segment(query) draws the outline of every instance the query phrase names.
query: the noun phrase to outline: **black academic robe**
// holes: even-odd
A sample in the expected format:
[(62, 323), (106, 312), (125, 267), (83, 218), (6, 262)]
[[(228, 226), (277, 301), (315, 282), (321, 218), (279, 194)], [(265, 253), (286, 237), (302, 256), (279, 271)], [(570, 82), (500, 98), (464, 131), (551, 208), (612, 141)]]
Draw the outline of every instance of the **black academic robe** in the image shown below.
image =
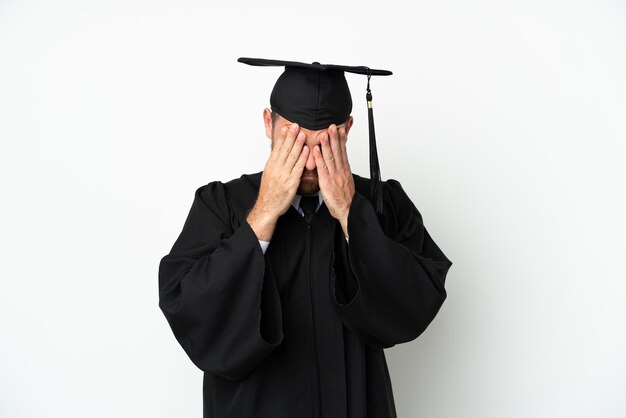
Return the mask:
[(426, 231), (420, 214), (396, 180), (383, 182), (384, 215), (377, 215), (371, 202), (369, 179), (354, 175), (356, 191), (348, 217), (349, 244), (345, 239), (341, 226), (322, 204), (309, 225), (292, 206), (279, 220), (265, 255), (245, 217), (256, 200), (262, 172), (226, 182), (212, 182), (198, 189), (183, 229), (169, 254), (162, 258), (159, 268), (159, 304), (180, 344), (195, 365), (204, 371), (203, 391), (204, 417), (235, 418), (379, 418), (396, 417), (392, 387), (383, 349), (416, 339), (432, 321), (446, 297), (444, 286), (446, 274), (451, 264)]

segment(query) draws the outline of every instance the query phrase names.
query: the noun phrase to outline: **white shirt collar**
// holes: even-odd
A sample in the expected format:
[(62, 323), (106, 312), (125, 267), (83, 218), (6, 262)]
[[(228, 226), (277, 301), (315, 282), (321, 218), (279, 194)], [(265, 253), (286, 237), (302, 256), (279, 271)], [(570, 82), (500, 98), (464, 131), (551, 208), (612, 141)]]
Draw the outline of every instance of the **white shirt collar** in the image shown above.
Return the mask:
[[(292, 206), (299, 212), (303, 214), (301, 210), (300, 209), (300, 201), (302, 196), (298, 194), (296, 194), (292, 202)], [(319, 198), (319, 200), (317, 208), (319, 208), (323, 202), (323, 198), (322, 194), (318, 191), (316, 194)]]

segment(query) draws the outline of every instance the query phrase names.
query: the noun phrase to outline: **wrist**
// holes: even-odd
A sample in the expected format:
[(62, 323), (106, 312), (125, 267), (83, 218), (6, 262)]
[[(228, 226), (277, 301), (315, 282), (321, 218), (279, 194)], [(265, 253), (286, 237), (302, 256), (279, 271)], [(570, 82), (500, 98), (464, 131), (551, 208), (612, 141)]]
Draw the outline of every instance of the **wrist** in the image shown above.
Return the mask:
[(247, 221), (251, 227), (258, 239), (264, 241), (270, 241), (274, 231), (277, 221), (277, 216), (259, 209), (255, 206), (250, 212), (247, 217)]
[(341, 226), (345, 237), (347, 238), (349, 237), (348, 228), (348, 217), (346, 214), (346, 216), (339, 220), (339, 222)]

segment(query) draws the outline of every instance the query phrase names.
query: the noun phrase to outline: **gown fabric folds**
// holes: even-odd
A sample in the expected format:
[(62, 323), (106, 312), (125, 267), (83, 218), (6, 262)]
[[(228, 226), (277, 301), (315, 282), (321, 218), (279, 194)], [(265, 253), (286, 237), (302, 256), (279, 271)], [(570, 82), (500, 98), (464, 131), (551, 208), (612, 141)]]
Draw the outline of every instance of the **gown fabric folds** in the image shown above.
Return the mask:
[(430, 237), (415, 206), (395, 179), (383, 182), (384, 213), (378, 216), (371, 202), (369, 179), (354, 175), (356, 191), (348, 218), (349, 244), (340, 226), (322, 203), (309, 224), (292, 206), (279, 220), (267, 251), (263, 254), (257, 238), (245, 217), (256, 201), (262, 172), (223, 183), (216, 181), (198, 188), (182, 231), (169, 253), (161, 259), (159, 267), (159, 304), (176, 338), (193, 363), (204, 372), (203, 401), (205, 418), (381, 418), (396, 417), (391, 381), (383, 349), (416, 339), (433, 320), (446, 297), (445, 278), (451, 263)]

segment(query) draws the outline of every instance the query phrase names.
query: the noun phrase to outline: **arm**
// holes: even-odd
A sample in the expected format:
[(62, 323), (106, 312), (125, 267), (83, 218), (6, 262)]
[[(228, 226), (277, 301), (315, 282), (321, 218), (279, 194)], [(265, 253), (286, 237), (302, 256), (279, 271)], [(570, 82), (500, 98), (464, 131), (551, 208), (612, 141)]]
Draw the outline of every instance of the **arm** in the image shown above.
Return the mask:
[(423, 332), (434, 318), (446, 297), (444, 286), (447, 272), (452, 264), (433, 241), (423, 225), (421, 216), (402, 189), (399, 183), (389, 179), (385, 184), (385, 215), (379, 220), (371, 203), (359, 193), (355, 193), (348, 216), (348, 228), (350, 235), (350, 246), (346, 245), (345, 240), (337, 238), (335, 246), (334, 274), (331, 278), (331, 292), (336, 309), (347, 328), (366, 344), (381, 348), (391, 347), (396, 344), (413, 340)]
[(277, 138), (264, 170), (256, 203), (246, 218), (236, 227), (231, 226), (232, 214), (223, 184), (214, 182), (198, 190), (184, 228), (169, 254), (161, 260), (159, 271), (159, 304), (179, 342), (194, 363), (202, 370), (233, 380), (242, 379), (272, 351), (283, 339), (280, 297), (271, 268), (265, 262), (261, 241), (270, 241), (278, 218), (286, 211), (294, 197), (308, 154), (304, 135), (294, 123), (289, 129), (285, 127)]
[[(331, 272), (330, 291), (336, 310), (348, 329), (365, 343), (374, 347), (383, 348), (414, 339), (422, 333), (435, 316), (446, 297), (444, 286), (445, 278), (451, 263), (431, 239), (423, 226), (421, 216), (397, 182), (393, 180), (386, 181), (384, 189), (385, 215), (379, 219), (371, 203), (362, 195), (356, 191), (347, 155), (347, 134), (352, 122), (351, 117), (347, 125), (338, 129), (334, 124), (330, 126), (327, 133), (313, 149), (319, 176), (320, 188), (330, 213), (340, 225), (335, 243), (335, 258)], [(342, 236), (350, 237), (350, 245), (346, 243)]]
[(179, 342), (192, 361), (202, 370), (233, 380), (242, 379), (274, 349), (283, 339), (280, 299), (273, 275), (266, 267), (263, 254), (255, 234), (248, 223), (244, 222), (234, 231), (229, 222), (230, 217), (224, 186), (220, 183), (214, 182), (197, 190), (189, 215), (182, 231), (169, 254), (162, 258), (159, 268), (159, 305)]

